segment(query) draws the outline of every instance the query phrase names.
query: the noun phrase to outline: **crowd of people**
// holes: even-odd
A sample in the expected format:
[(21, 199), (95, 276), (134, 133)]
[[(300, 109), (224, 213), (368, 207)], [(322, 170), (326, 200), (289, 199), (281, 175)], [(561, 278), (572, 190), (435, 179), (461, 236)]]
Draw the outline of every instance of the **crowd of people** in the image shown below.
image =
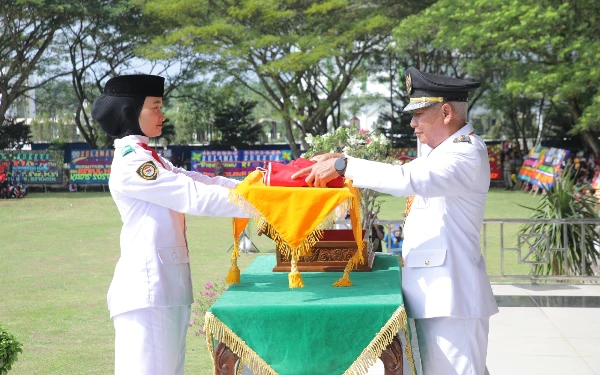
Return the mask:
[(27, 194), (27, 189), (9, 174), (8, 175), (4, 169), (0, 173), (0, 199), (21, 198), (25, 198)]

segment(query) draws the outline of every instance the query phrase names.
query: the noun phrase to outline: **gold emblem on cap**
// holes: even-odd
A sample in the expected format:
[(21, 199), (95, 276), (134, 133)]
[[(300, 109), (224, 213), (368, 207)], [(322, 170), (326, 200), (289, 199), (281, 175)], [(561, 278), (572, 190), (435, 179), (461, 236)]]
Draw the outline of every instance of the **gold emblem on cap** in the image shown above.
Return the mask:
[(410, 74), (407, 74), (405, 84), (406, 82), (406, 87), (408, 94), (410, 94), (412, 90), (412, 80)]

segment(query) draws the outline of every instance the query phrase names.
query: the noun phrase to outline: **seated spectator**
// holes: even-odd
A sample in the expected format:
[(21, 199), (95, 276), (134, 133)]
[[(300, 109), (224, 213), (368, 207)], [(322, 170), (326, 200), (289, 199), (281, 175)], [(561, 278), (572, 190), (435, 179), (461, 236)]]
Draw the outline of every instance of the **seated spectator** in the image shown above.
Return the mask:
[(373, 252), (383, 252), (383, 247), (382, 242), (384, 238), (385, 231), (383, 225), (375, 224), (376, 219), (377, 221), (377, 216), (375, 212), (371, 212), (371, 218), (373, 221), (371, 232), (370, 239), (373, 245)]
[(215, 176), (223, 176), (224, 174), (224, 167), (221, 161), (222, 160), (217, 160), (215, 164), (214, 172)]
[[(392, 227), (392, 231), (391, 235), (386, 234), (384, 237), (384, 241), (387, 245), (388, 253), (397, 253), (401, 254), (401, 252), (403, 242), (402, 233), (402, 229), (399, 225), (395, 225)], [(398, 248), (400, 250), (394, 250)]]
[(25, 192), (21, 185), (16, 185), (12, 191), (12, 194), (14, 198), (25, 198)]
[(11, 196), (9, 194), (10, 190), (10, 186), (9, 182), (7, 178), (6, 178), (1, 182), (0, 187), (0, 198), (3, 199), (7, 199)]

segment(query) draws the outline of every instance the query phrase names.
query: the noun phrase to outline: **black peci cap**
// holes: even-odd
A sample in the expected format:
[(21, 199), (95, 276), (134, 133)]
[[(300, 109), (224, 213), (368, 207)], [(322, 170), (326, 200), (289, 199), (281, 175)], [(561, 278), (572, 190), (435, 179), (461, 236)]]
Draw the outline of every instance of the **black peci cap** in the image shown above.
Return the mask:
[(464, 102), (468, 101), (469, 92), (473, 91), (479, 87), (480, 83), (446, 76), (422, 72), (413, 67), (409, 67), (406, 71), (406, 87), (410, 97), (410, 103), (402, 110), (405, 112), (427, 107), (440, 102), (449, 101), (455, 101)]
[(164, 83), (165, 79), (163, 77), (154, 75), (124, 75), (111, 78), (106, 84), (104, 90), (104, 94), (108, 96), (125, 97), (145, 97), (149, 96), (156, 97), (163, 97), (164, 93)]
[(104, 131), (109, 135), (115, 137), (122, 137), (128, 135), (145, 135), (141, 130), (138, 119), (146, 97), (158, 97), (162, 98), (164, 93), (164, 78), (159, 76), (151, 75), (124, 75), (112, 78), (107, 82), (104, 88), (104, 94), (95, 100), (92, 106), (92, 118), (99, 123)]

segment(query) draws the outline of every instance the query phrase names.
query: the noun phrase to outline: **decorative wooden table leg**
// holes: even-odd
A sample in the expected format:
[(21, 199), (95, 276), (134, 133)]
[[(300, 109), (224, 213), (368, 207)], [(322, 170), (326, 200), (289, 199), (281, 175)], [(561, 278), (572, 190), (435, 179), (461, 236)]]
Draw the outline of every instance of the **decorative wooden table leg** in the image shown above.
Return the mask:
[(396, 335), (392, 341), (382, 353), (380, 358), (384, 366), (384, 375), (403, 375), (403, 364), (402, 345), (397, 335)]
[(220, 375), (236, 375), (236, 364), (240, 358), (236, 354), (231, 351), (223, 342), (219, 342), (216, 348), (215, 353), (215, 374)]
[[(380, 357), (385, 369), (384, 375), (403, 375), (403, 365), (402, 344), (396, 335), (392, 341), (382, 353)], [(234, 353), (223, 343), (219, 342), (215, 351), (215, 373), (218, 375), (236, 375), (236, 364), (240, 358)]]

